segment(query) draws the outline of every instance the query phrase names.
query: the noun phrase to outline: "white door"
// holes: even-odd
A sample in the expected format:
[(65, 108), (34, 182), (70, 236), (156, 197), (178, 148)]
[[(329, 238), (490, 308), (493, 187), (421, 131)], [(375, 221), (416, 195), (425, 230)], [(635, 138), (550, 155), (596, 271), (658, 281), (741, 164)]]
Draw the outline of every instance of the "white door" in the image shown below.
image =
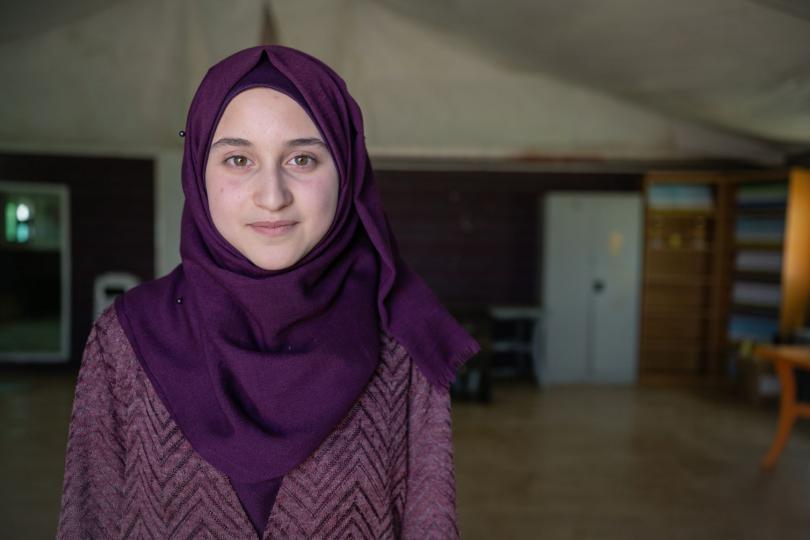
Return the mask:
[(590, 311), (591, 293), (587, 285), (591, 277), (591, 253), (589, 235), (592, 228), (588, 202), (577, 196), (551, 194), (546, 197), (544, 209), (543, 258), (543, 296), (544, 344), (539, 377), (541, 384), (580, 381), (588, 377), (591, 370), (589, 363), (589, 342), (585, 338), (591, 330)]
[(639, 194), (595, 194), (551, 193), (544, 200), (543, 299), (544, 325), (540, 377), (541, 384), (575, 382), (632, 382), (636, 379), (639, 303), (642, 206)]
[(642, 230), (642, 203), (639, 195), (608, 195), (592, 199), (591, 206), (596, 226), (591, 235), (594, 259), (593, 276), (595, 287), (592, 296), (592, 375), (594, 381), (626, 383), (635, 381), (637, 372), (637, 359), (641, 269)]

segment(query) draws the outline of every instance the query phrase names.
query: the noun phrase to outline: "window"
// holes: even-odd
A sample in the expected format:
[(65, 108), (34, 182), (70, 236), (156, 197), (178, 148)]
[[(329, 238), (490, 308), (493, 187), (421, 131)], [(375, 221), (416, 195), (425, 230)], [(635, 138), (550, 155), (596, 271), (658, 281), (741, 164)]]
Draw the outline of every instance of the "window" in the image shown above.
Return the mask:
[(22, 362), (60, 362), (68, 360), (70, 340), (70, 262), (68, 190), (66, 186), (46, 184), (2, 181), (0, 185), (0, 208), (2, 212), (2, 231), (0, 235), (0, 360)]

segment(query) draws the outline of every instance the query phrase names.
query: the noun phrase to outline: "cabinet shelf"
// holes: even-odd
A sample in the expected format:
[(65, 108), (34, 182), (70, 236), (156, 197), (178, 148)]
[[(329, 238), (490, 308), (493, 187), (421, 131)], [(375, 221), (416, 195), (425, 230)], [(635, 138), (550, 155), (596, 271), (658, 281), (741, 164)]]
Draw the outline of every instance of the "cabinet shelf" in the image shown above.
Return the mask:
[(661, 253), (685, 255), (699, 255), (710, 254), (715, 251), (712, 247), (701, 248), (697, 249), (693, 248), (660, 248), (649, 246), (645, 246), (645, 253)]
[(765, 251), (782, 252), (784, 249), (784, 242), (735, 242), (734, 247), (735, 251)]
[[(810, 232), (810, 175), (810, 171), (796, 168), (791, 170), (749, 171), (652, 172), (644, 177), (644, 189), (648, 203), (660, 206), (646, 209), (642, 316), (640, 372), (708, 374), (723, 375), (727, 364), (725, 355), (730, 343), (729, 324), (733, 316), (763, 317), (777, 321), (784, 332), (786, 313), (804, 316), (807, 311), (808, 295), (789, 291), (794, 287), (810, 289)], [(798, 274), (805, 285), (782, 283), (783, 266), (792, 264), (788, 253), (797, 253), (805, 259)], [(762, 287), (781, 291), (779, 305), (757, 305), (758, 297), (738, 296), (742, 301), (734, 301), (734, 293), (743, 294), (739, 284), (744, 284), (745, 294), (759, 294)], [(678, 339), (689, 337), (692, 350), (696, 335), (704, 336), (703, 349), (687, 351)], [(691, 195), (697, 204), (711, 204), (710, 208), (666, 208), (671, 194), (673, 204), (689, 204)], [(664, 351), (667, 346), (677, 349), (677, 353)], [(694, 250), (692, 241), (701, 246)], [(668, 328), (669, 321), (679, 321)]]
[(780, 306), (755, 305), (740, 303), (732, 303), (730, 311), (735, 314), (750, 315), (773, 317), (779, 318), (780, 313)]
[(779, 284), (782, 280), (782, 275), (781, 270), (767, 271), (752, 271), (734, 270), (733, 277), (735, 281), (747, 281), (772, 284)]
[(677, 218), (686, 219), (692, 219), (697, 217), (710, 218), (714, 218), (716, 215), (716, 210), (712, 209), (662, 208), (646, 208), (647, 217)]
[(775, 218), (784, 217), (786, 214), (786, 207), (764, 207), (760, 208), (752, 207), (738, 207), (735, 211), (735, 217), (754, 218), (760, 218), (764, 217), (771, 218)]

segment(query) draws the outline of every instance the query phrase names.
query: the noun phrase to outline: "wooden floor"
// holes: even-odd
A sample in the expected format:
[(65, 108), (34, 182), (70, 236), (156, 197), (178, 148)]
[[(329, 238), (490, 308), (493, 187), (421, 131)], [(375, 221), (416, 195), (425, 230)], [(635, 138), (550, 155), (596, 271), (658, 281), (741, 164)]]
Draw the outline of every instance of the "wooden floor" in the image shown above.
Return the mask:
[(529, 384), (499, 387), (492, 407), (462, 403), (453, 405), (459, 513), (462, 539), (524, 538), (565, 540), (618, 539), (715, 539), (810, 539), (810, 431), (807, 424), (797, 428), (775, 471), (764, 473), (757, 467), (769, 444), (776, 425), (776, 408), (757, 408), (731, 398), (720, 398), (717, 391), (659, 387), (566, 387), (539, 391)]
[[(496, 387), (494, 404), (454, 403), (454, 425), (459, 516), (462, 538), (469, 539), (688, 539), (810, 539), (810, 423), (798, 426), (775, 472), (762, 473), (757, 466), (773, 435), (776, 411), (772, 408), (758, 408), (703, 390), (654, 387), (569, 387), (539, 391), (527, 383), (502, 383)], [(60, 498), (65, 441), (75, 378), (69, 374), (0, 373), (0, 470), (4, 486), (0, 493), (0, 522), (4, 523), (0, 538), (53, 538)]]

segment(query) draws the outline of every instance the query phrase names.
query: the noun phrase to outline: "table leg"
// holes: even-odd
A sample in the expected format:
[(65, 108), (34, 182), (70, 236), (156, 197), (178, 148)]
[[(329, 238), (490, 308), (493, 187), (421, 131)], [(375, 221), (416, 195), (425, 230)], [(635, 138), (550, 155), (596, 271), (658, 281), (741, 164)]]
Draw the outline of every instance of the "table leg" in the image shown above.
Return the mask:
[(769, 469), (774, 467), (787, 442), (797, 416), (796, 386), (794, 370), (788, 363), (782, 360), (776, 360), (775, 367), (780, 383), (780, 408), (777, 432), (775, 436), (770, 449), (762, 461), (763, 468)]

